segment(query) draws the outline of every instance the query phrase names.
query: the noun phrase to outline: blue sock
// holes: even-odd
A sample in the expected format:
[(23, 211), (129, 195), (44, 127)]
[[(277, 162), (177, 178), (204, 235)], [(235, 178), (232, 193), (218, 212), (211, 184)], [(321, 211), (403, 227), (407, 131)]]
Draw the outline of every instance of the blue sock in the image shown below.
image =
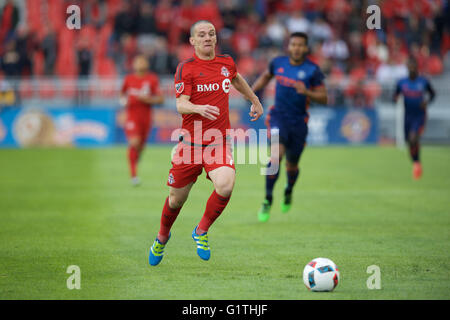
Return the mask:
[[(277, 170), (277, 172), (273, 175), (266, 175), (266, 200), (270, 201), (269, 202), (269, 204), (272, 204), (273, 197), (272, 196), (273, 190), (276, 182), (279, 176), (279, 170)], [(271, 163), (269, 161), (268, 167), (270, 167)]]
[(300, 172), (299, 168), (294, 168), (296, 169), (291, 169), (286, 171), (287, 173), (287, 184), (285, 190), (285, 194), (291, 194), (294, 186), (296, 182)]
[(415, 143), (410, 143), (409, 145), (410, 155), (412, 159), (414, 162), (418, 162), (419, 160), (419, 149), (420, 151), (419, 143), (417, 142)]

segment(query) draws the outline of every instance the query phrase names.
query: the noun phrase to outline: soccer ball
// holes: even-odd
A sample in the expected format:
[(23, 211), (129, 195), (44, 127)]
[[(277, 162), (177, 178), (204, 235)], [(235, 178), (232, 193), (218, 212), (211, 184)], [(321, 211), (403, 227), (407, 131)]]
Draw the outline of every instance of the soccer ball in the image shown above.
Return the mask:
[(325, 258), (315, 258), (305, 266), (303, 273), (303, 279), (304, 283), (308, 290), (315, 291), (333, 291), (336, 286), (338, 285), (340, 277), (339, 271), (337, 267), (334, 262), (329, 259)]

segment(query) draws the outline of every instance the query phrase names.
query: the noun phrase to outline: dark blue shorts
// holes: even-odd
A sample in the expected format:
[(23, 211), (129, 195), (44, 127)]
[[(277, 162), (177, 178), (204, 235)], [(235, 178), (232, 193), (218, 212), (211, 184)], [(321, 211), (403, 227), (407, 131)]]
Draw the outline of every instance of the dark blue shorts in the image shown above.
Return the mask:
[(426, 114), (412, 115), (408, 115), (408, 113), (405, 117), (404, 129), (405, 131), (405, 138), (407, 141), (409, 136), (412, 132), (413, 133), (420, 136), (423, 132), (425, 127), (426, 118)]
[(280, 144), (283, 144), (286, 150), (286, 159), (291, 163), (298, 163), (299, 160), (304, 148), (306, 145), (306, 140), (308, 132), (307, 120), (295, 121), (297, 122), (288, 123), (275, 114), (270, 111), (266, 119), (266, 124), (270, 132), (270, 136), (278, 135)]

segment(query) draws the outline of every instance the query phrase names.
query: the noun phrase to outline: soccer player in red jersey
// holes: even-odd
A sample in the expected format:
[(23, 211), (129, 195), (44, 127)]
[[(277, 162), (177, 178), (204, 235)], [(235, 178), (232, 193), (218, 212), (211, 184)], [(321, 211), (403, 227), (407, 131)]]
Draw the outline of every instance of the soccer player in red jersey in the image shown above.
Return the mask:
[(204, 168), (208, 177), (213, 183), (214, 189), (206, 204), (206, 209), (199, 223), (193, 230), (192, 237), (195, 241), (199, 257), (204, 260), (210, 260), (210, 251), (207, 232), (209, 228), (220, 215), (225, 208), (230, 198), (235, 183), (235, 169), (231, 149), (226, 137), (226, 131), (230, 128), (229, 115), (229, 93), (231, 85), (252, 103), (249, 114), (252, 121), (257, 120), (263, 113), (262, 105), (243, 77), (237, 71), (233, 59), (227, 55), (216, 55), (215, 48), (217, 41), (215, 26), (210, 22), (203, 19), (193, 24), (191, 28), (190, 44), (194, 47), (194, 54), (192, 58), (180, 63), (175, 74), (176, 106), (183, 119), (180, 140), (173, 157), (168, 179), (169, 195), (166, 199), (163, 207), (159, 233), (150, 250), (149, 263), (154, 266), (160, 263), (165, 246), (170, 237), (170, 230), (188, 196), (191, 189), (197, 178)]
[(148, 71), (148, 62), (146, 57), (140, 55), (134, 58), (133, 65), (134, 73), (125, 77), (121, 92), (121, 104), (126, 106), (126, 113), (125, 132), (128, 142), (128, 159), (132, 184), (135, 186), (139, 185), (140, 181), (137, 175), (137, 164), (145, 145), (152, 124), (151, 115), (151, 107), (155, 104), (160, 104), (164, 102), (164, 98), (159, 89), (159, 81), (157, 75)]

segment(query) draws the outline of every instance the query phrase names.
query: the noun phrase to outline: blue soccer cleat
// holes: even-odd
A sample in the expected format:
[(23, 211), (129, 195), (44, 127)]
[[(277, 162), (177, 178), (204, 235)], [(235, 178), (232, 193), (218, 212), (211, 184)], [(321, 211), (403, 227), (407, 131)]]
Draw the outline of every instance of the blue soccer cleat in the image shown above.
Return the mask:
[(151, 266), (155, 266), (159, 264), (161, 261), (163, 257), (164, 249), (167, 243), (170, 238), (171, 234), (169, 232), (169, 237), (166, 243), (164, 244), (163, 244), (156, 238), (150, 250), (149, 257), (149, 263)]
[(198, 226), (196, 226), (193, 231), (192, 236), (197, 245), (197, 253), (200, 258), (204, 260), (209, 260), (210, 258), (210, 249), (208, 243), (208, 237), (207, 232), (204, 233), (200, 235), (197, 235), (196, 231)]

